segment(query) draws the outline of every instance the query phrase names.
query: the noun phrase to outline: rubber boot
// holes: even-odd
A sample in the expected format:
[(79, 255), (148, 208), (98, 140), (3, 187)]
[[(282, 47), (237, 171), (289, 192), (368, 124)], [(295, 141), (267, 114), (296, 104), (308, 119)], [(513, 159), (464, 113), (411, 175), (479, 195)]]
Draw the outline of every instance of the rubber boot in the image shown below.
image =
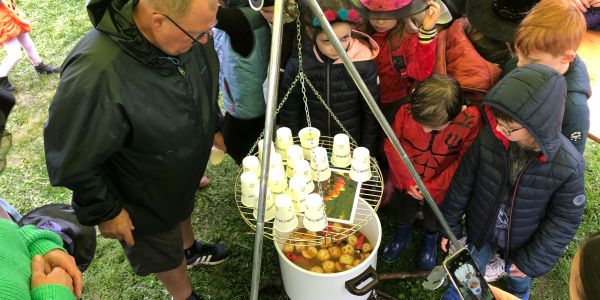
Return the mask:
[(382, 259), (386, 262), (390, 263), (394, 262), (407, 247), (410, 241), (412, 230), (412, 224), (398, 224), (394, 226), (394, 239), (384, 246), (382, 253)]
[(431, 234), (426, 233), (422, 241), (422, 245), (417, 262), (417, 271), (430, 271), (436, 266), (437, 256), (437, 242), (439, 234), (438, 232)]
[(0, 77), (0, 89), (1, 89), (7, 92), (12, 93), (16, 91), (16, 88), (12, 85), (8, 79), (8, 77)]
[(48, 65), (43, 62), (36, 66), (34, 66), (34, 67), (37, 73), (40, 74), (45, 74), (58, 73), (59, 71), (60, 70), (56, 67), (51, 65)]

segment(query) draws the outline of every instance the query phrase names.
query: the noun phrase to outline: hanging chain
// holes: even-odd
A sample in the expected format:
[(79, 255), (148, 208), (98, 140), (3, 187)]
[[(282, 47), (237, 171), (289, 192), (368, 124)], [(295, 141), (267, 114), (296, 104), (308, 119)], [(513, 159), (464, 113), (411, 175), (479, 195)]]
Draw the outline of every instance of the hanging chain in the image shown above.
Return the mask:
[[(336, 116), (331, 109), (326, 103), (324, 99), (322, 97), (316, 90), (316, 89), (312, 84), (310, 80), (306, 77), (306, 81), (309, 86), (318, 99), (322, 104), (328, 112), (329, 114), (334, 120), (341, 129), (350, 139), (352, 141), (356, 144), (358, 144), (354, 138), (349, 133), (345, 127), (341, 122)], [(306, 76), (305, 73), (304, 76)]]
[[(295, 20), (296, 26), (297, 55), (298, 57), (298, 73), (289, 87), (275, 111), (275, 116), (277, 115), (289, 97), (291, 93), (298, 83), (300, 82), (302, 96), (307, 124), (308, 127), (312, 127), (308, 106), (307, 92), (306, 85), (308, 85), (317, 98), (322, 104), (329, 114), (344, 133), (348, 136), (350, 140), (356, 144), (358, 144), (354, 138), (349, 133), (345, 127), (337, 117), (305, 74), (303, 67), (302, 50), (302, 44), (301, 23), (299, 13)], [(247, 156), (252, 155), (257, 147), (258, 143), (264, 136), (264, 132), (263, 130), (247, 154)], [(317, 181), (320, 193), (322, 190), (320, 181)], [(295, 2), (294, 2), (297, 10), (299, 5)]]

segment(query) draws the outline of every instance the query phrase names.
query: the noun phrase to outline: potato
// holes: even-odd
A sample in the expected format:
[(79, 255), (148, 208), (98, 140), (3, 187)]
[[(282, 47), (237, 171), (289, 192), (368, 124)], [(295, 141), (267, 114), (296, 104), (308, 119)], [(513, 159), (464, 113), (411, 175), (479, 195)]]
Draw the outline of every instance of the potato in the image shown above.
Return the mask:
[(310, 271), (317, 273), (324, 273), (324, 272), (323, 268), (322, 268), (318, 266), (314, 266), (316, 267), (312, 267)]
[(342, 249), (342, 253), (345, 254), (350, 255), (354, 255), (355, 251), (354, 246), (347, 244)]
[(336, 269), (335, 264), (333, 261), (328, 260), (328, 261), (323, 262), (322, 267), (325, 273), (334, 273)]
[(346, 265), (351, 265), (354, 261), (354, 256), (352, 255), (344, 254), (339, 258), (339, 262)]
[(285, 253), (290, 253), (294, 251), (295, 247), (292, 245), (288, 243), (286, 243), (282, 248), (282, 252)]
[(340, 247), (334, 246), (332, 248), (331, 246), (328, 250), (332, 259), (337, 259), (342, 255), (342, 251)]
[(333, 246), (333, 243), (329, 242), (328, 242), (326, 243), (325, 243), (321, 245), (320, 246), (321, 249), (327, 249)]
[(356, 246), (358, 238), (353, 234), (347, 237), (347, 241), (349, 245)]
[(302, 256), (308, 259), (312, 259), (313, 258), (317, 255), (318, 252), (316, 248), (317, 247), (311, 246), (309, 247), (308, 247), (304, 250), (302, 250)]
[(361, 259), (355, 259), (353, 263), (352, 264), (353, 266), (357, 266), (364, 261)]
[(327, 261), (332, 257), (327, 249), (320, 249), (322, 250), (318, 250), (317, 257), (321, 262)]
[(335, 268), (337, 272), (341, 272), (346, 270), (346, 269), (345, 265), (341, 263), (338, 261), (339, 262), (335, 262)]
[(373, 246), (369, 243), (364, 243), (362, 247), (362, 251), (366, 253), (368, 253), (372, 251), (373, 250)]
[(342, 232), (345, 228), (339, 223), (333, 222), (335, 223), (331, 223), (331, 228), (333, 232), (338, 233)]
[(295, 251), (296, 253), (301, 254), (302, 252), (302, 251), (306, 249), (306, 243), (302, 242), (296, 242)]

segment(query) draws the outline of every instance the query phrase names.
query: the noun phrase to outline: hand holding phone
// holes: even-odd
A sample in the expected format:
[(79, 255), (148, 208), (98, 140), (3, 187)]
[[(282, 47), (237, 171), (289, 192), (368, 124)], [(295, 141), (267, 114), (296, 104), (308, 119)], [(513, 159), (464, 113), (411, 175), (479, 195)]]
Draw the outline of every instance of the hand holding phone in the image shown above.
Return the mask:
[(487, 284), (484, 278), (467, 248), (463, 248), (458, 251), (444, 260), (443, 265), (447, 272), (452, 283), (458, 292), (462, 300), (491, 300), (495, 299), (493, 294), (490, 288)]

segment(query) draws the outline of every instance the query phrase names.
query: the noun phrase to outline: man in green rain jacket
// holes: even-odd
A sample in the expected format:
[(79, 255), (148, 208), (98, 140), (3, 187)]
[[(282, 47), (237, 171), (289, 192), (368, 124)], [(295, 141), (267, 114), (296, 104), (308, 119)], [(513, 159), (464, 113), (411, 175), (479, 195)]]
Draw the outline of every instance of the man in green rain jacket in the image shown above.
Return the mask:
[(194, 196), (208, 159), (211, 146), (222, 141), (218, 132), (221, 116), (217, 103), (218, 88), (217, 83), (218, 64), (209, 32), (216, 23), (217, 0), (89, 0), (86, 9), (95, 28), (86, 34), (63, 63), (59, 85), (49, 109), (49, 118), (44, 133), (47, 168), (52, 185), (66, 187), (73, 191), (72, 201), (78, 218), (84, 225), (98, 225), (103, 236), (120, 240), (135, 273), (142, 276), (155, 273), (175, 299), (201, 299), (192, 290), (186, 269), (198, 263), (215, 264), (222, 262), (229, 254), (223, 245), (201, 244), (194, 240), (190, 219), (194, 204)]

